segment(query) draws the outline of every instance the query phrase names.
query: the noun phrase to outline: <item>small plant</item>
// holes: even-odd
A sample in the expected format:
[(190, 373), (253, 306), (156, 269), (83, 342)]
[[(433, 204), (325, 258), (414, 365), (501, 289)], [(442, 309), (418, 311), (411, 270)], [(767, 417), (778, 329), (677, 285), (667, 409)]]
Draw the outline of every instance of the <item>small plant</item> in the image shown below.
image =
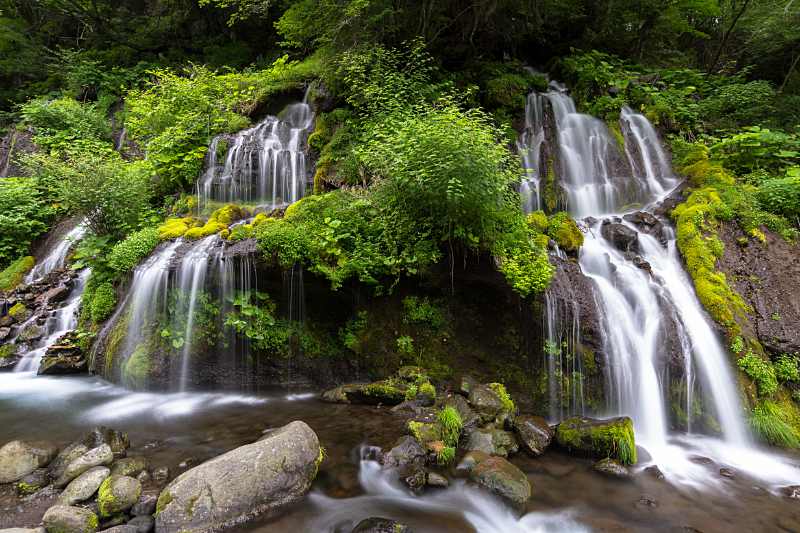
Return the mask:
[(742, 336), (736, 336), (731, 344), (730, 348), (733, 353), (738, 355), (743, 351), (744, 347), (744, 342)]
[(441, 466), (446, 466), (451, 464), (455, 461), (456, 451), (456, 447), (447, 446), (443, 446), (437, 453), (437, 464)]
[(409, 323), (417, 323), (429, 325), (432, 329), (438, 329), (442, 327), (444, 323), (444, 317), (440, 308), (434, 304), (426, 297), (409, 296), (403, 299), (403, 304), (405, 311), (404, 322)]
[(777, 312), (773, 312), (771, 315), (771, 319), (774, 321), (779, 321), (782, 319), (781, 315)]
[(453, 406), (446, 406), (439, 411), (437, 418), (442, 428), (443, 439), (446, 445), (451, 446), (457, 446), (463, 426), (463, 422), (459, 413)]
[(753, 409), (750, 420), (750, 424), (754, 432), (771, 444), (778, 446), (794, 448), (800, 447), (800, 436), (790, 423), (791, 417), (783, 407), (771, 401), (763, 400)]
[(795, 382), (800, 381), (800, 371), (798, 368), (798, 354), (791, 355), (787, 354), (783, 354), (775, 361), (774, 366), (776, 377), (779, 382)]
[(505, 387), (502, 383), (490, 383), (489, 386), (499, 397), (503, 405), (504, 410), (510, 413), (514, 412), (516, 408), (514, 403), (507, 391)]
[(751, 378), (755, 381), (758, 387), (759, 396), (766, 397), (773, 395), (777, 391), (778, 385), (775, 370), (771, 362), (762, 358), (750, 351), (738, 360), (737, 365)]
[(409, 355), (414, 355), (414, 345), (413, 338), (409, 336), (405, 335), (397, 338), (396, 343), (398, 351), (402, 354)]
[(419, 393), (423, 396), (432, 400), (435, 400), (436, 396), (436, 389), (429, 381), (425, 381), (419, 385)]
[(413, 384), (411, 385), (410, 385), (406, 391), (405, 396), (405, 400), (407, 401), (411, 401), (415, 399), (418, 393), (418, 389), (417, 385)]

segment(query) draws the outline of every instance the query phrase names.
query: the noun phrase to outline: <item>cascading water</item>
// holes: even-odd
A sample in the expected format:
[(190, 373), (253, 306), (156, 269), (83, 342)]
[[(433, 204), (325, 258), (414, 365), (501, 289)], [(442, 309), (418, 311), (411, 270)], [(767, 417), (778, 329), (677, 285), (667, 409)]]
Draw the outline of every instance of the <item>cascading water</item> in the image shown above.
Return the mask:
[(52, 316), (48, 317), (45, 327), (47, 332), (45, 338), (40, 342), (38, 347), (26, 353), (24, 357), (18, 362), (14, 370), (16, 372), (33, 372), (38, 370), (42, 358), (49, 348), (55, 344), (60, 337), (77, 327), (77, 313), (80, 306), (86, 282), (92, 271), (88, 268), (81, 271), (75, 279), (69, 295), (64, 304), (53, 312)]
[[(212, 201), (223, 202), (252, 203), (274, 207), (290, 204), (298, 200), (305, 194), (307, 177), (304, 141), (314, 123), (314, 116), (310, 106), (305, 101), (289, 105), (279, 116), (269, 116), (255, 126), (231, 136), (217, 136), (211, 143), (206, 160), (206, 171), (196, 185), (200, 208), (204, 208)], [(220, 154), (227, 145), (224, 162), (220, 165)]]
[(520, 186), (520, 194), (522, 198), (523, 210), (527, 213), (541, 209), (541, 180), (546, 170), (542, 161), (542, 152), (545, 141), (544, 96), (533, 91), (527, 98), (525, 120), (525, 127), (517, 143), (518, 152), (521, 156), (525, 173)]
[[(587, 219), (588, 230), (579, 257), (580, 270), (594, 282), (602, 311), (609, 389), (607, 394), (612, 412), (630, 415), (634, 419), (637, 441), (643, 444), (660, 466), (676, 460), (671, 445), (669, 408), (665, 400), (668, 394), (665, 345), (670, 331), (676, 335), (678, 348), (685, 362), (681, 384), (687, 427), (691, 427), (691, 413), (695, 394), (702, 395), (704, 407), (716, 418), (727, 446), (746, 447), (750, 439), (742, 418), (742, 408), (726, 352), (695, 294), (677, 251), (674, 233), (665, 221), (658, 220), (660, 236), (633, 222), (631, 205), (654, 205), (678, 184), (653, 126), (644, 117), (628, 108), (622, 110), (620, 124), (624, 147), (613, 139), (607, 126), (597, 119), (577, 113), (572, 99), (564, 91), (552, 90), (544, 95), (553, 115), (558, 142), (556, 170), (571, 214), (576, 217), (600, 217)], [(548, 118), (546, 105), (544, 110), (529, 111), (529, 116)], [(531, 131), (544, 131), (548, 125), (531, 126)], [(559, 315), (555, 309), (550, 309), (547, 317)], [(645, 211), (641, 216), (657, 219)]]
[(585, 413), (583, 369), (581, 358), (577, 352), (580, 332), (580, 314), (575, 301), (568, 301), (558, 297), (549, 290), (544, 295), (545, 308), (544, 321), (544, 329), (545, 337), (543, 349), (546, 376), (548, 376), (548, 401), (549, 421), (556, 422), (572, 415), (581, 415)]
[(64, 266), (67, 255), (71, 247), (85, 235), (86, 231), (86, 224), (82, 221), (62, 238), (54, 248), (48, 253), (46, 257), (35, 265), (33, 269), (29, 272), (24, 281), (27, 285), (43, 278), (48, 274), (53, 271)]

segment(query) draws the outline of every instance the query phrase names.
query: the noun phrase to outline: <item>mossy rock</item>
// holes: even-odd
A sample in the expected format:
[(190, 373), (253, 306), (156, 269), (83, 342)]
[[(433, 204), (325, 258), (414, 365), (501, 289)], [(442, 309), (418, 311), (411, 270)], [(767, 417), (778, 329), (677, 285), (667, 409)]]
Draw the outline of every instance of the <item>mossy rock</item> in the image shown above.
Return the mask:
[(104, 480), (98, 490), (97, 502), (100, 515), (104, 517), (110, 517), (116, 514), (126, 511), (134, 506), (141, 495), (142, 487), (139, 481), (131, 477), (126, 476), (112, 475)]
[(136, 346), (134, 351), (122, 366), (122, 375), (123, 383), (128, 387), (141, 390), (145, 388), (149, 380), (151, 367), (150, 356), (148, 349), (143, 343)]
[(232, 223), (247, 217), (248, 215), (247, 211), (243, 208), (234, 204), (228, 204), (214, 211), (208, 221), (221, 224), (227, 227)]
[(0, 273), (0, 291), (10, 291), (14, 289), (23, 282), (25, 277), (35, 265), (35, 259), (31, 256), (24, 256), (11, 263), (7, 268)]
[(558, 426), (556, 432), (556, 440), (559, 445), (568, 450), (600, 459), (607, 458), (613, 459), (624, 465), (631, 465), (637, 463), (636, 447), (632, 420), (628, 417), (619, 417), (606, 420), (594, 419), (583, 417), (574, 417), (561, 422)]
[(18, 322), (22, 322), (28, 318), (29, 312), (26, 306), (20, 302), (18, 302), (9, 309), (8, 314), (13, 319)]
[(16, 355), (16, 346), (12, 344), (4, 344), (0, 346), (0, 359), (5, 359), (10, 358)]
[(182, 218), (172, 218), (168, 219), (158, 228), (159, 234), (159, 238), (162, 240), (168, 240), (182, 237), (188, 230), (197, 226), (199, 222), (193, 217), (184, 217)]
[(407, 429), (412, 436), (424, 447), (428, 442), (443, 441), (443, 428), (438, 422), (411, 420), (407, 422)]

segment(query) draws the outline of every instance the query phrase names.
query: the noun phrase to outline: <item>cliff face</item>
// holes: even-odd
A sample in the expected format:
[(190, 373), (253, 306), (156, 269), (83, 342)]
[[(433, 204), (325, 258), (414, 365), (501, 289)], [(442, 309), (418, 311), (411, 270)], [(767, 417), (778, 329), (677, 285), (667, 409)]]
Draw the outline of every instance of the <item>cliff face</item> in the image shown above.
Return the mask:
[(719, 236), (724, 244), (724, 253), (718, 264), (718, 268), (725, 273), (729, 283), (744, 299), (751, 310), (748, 314), (749, 328), (770, 356), (800, 352), (800, 300), (800, 245), (786, 241), (772, 232), (765, 230), (766, 241), (761, 244), (746, 236), (735, 223), (724, 223), (719, 230)]

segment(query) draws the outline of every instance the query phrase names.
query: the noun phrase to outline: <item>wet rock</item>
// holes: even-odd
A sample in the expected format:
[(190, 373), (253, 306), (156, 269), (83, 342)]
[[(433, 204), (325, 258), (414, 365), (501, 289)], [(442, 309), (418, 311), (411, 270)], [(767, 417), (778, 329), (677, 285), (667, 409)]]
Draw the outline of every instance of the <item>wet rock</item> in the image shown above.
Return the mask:
[(466, 453), (457, 467), (460, 471), (470, 472), (480, 463), (491, 457), (490, 455), (484, 452), (475, 450)]
[(38, 375), (66, 375), (86, 372), (87, 368), (87, 362), (83, 350), (77, 343), (77, 339), (74, 332), (71, 332), (58, 339), (55, 344), (49, 347), (42, 358), (38, 371)]
[(34, 324), (30, 324), (21, 331), (17, 337), (18, 341), (25, 342), (29, 342), (41, 339), (44, 336), (45, 332), (44, 328), (37, 324), (33, 323)]
[(501, 497), (518, 510), (522, 510), (531, 496), (531, 486), (526, 475), (520, 470), (502, 457), (489, 457), (476, 465), (469, 473), (471, 480), (480, 486)]
[(400, 480), (410, 489), (414, 492), (418, 492), (422, 490), (427, 482), (427, 472), (420, 464), (410, 464), (400, 469)]
[(61, 451), (48, 467), (49, 474), (51, 479), (55, 480), (61, 477), (69, 464), (89, 451), (89, 448), (84, 444), (77, 442), (69, 445)]
[(150, 483), (150, 482), (152, 478), (151, 474), (146, 470), (142, 470), (136, 477), (143, 485)]
[(94, 533), (98, 527), (98, 519), (96, 515), (89, 510), (78, 507), (56, 505), (47, 510), (42, 520), (44, 527), (48, 533)]
[(63, 473), (55, 482), (56, 487), (64, 487), (71, 481), (81, 474), (94, 467), (99, 466), (107, 466), (112, 463), (114, 457), (111, 448), (107, 443), (91, 449), (81, 456), (74, 460), (65, 468)]
[(151, 533), (155, 528), (155, 521), (153, 517), (145, 515), (139, 515), (141, 516), (136, 516), (127, 523), (128, 526), (135, 528), (135, 533)]
[(0, 533), (46, 533), (46, 530), (42, 527), (38, 528), (12, 528), (0, 529)]
[(608, 458), (595, 462), (592, 468), (597, 472), (610, 477), (625, 479), (630, 477), (630, 470), (616, 461)]
[(357, 524), (351, 533), (413, 533), (411, 529), (406, 525), (390, 519), (377, 517), (371, 517), (363, 520)]
[(442, 428), (438, 421), (431, 421), (424, 419), (411, 420), (407, 422), (407, 428), (410, 434), (423, 446), (430, 442), (443, 440), (442, 433)]
[(473, 388), (478, 385), (476, 380), (470, 376), (463, 376), (460, 381), (459, 388), (459, 392), (463, 395), (469, 397), (470, 394)]
[(638, 244), (638, 235), (636, 231), (624, 224), (611, 222), (606, 219), (601, 226), (601, 233), (603, 237), (614, 245), (619, 251), (626, 252), (638, 253), (639, 249)]
[(559, 445), (569, 451), (598, 458), (608, 458), (614, 459), (625, 465), (637, 463), (637, 457), (632, 420), (628, 417), (619, 417), (605, 420), (582, 417), (572, 417), (560, 423), (556, 431), (556, 440)]
[(505, 457), (517, 451), (518, 445), (512, 433), (490, 427), (473, 429), (467, 433), (466, 438), (465, 450), (476, 450), (481, 451), (490, 455), (496, 455)]
[(787, 498), (792, 499), (796, 499), (800, 500), (800, 485), (793, 485), (789, 486), (781, 487), (780, 492)]
[(483, 423), (492, 422), (499, 419), (503, 420), (505, 411), (504, 406), (500, 397), (496, 392), (486, 385), (476, 385), (471, 387), (468, 399), (469, 403), (474, 409)]
[(138, 529), (134, 526), (131, 526), (126, 524), (119, 525), (102, 530), (107, 533), (137, 533)]
[(637, 227), (641, 232), (652, 236), (659, 241), (662, 245), (666, 245), (666, 237), (663, 232), (664, 226), (660, 219), (649, 213), (640, 211), (638, 212), (630, 213), (623, 216), (623, 219)]
[(316, 434), (303, 422), (295, 421), (268, 434), (257, 442), (240, 447), (185, 472), (170, 483), (159, 496), (157, 508), (156, 527), (159, 533), (177, 533), (185, 530), (199, 533), (220, 529), (240, 522), (244, 519), (268, 512), (273, 514), (302, 498), (309, 490), (322, 458), (322, 452)]
[(170, 471), (168, 467), (159, 467), (154, 469), (152, 475), (153, 480), (158, 484), (162, 484), (169, 480), (170, 476)]
[(658, 502), (651, 496), (646, 494), (642, 494), (635, 504), (636, 507), (642, 509), (653, 509), (658, 507)]
[(446, 488), (450, 485), (448, 479), (444, 476), (434, 472), (429, 472), (427, 478), (426, 482), (428, 486), (440, 488)]
[(393, 448), (383, 456), (383, 463), (386, 467), (393, 468), (397, 468), (412, 464), (424, 464), (426, 456), (426, 452), (417, 440), (410, 436), (403, 436), (397, 442)]
[(403, 414), (416, 415), (420, 414), (422, 406), (420, 403), (415, 400), (409, 400), (401, 403), (391, 408), (391, 412), (396, 413)]
[(553, 432), (548, 423), (541, 417), (527, 415), (523, 415), (516, 418), (514, 422), (514, 429), (525, 451), (534, 456), (542, 455), (551, 443), (553, 436)]
[(630, 259), (633, 264), (638, 268), (652, 274), (652, 268), (650, 264), (640, 256), (636, 255)]
[(652, 465), (644, 469), (644, 472), (656, 479), (661, 480), (665, 479), (664, 475), (657, 465)]
[(139, 501), (132, 507), (131, 512), (132, 516), (147, 516), (155, 514), (158, 496), (155, 494), (143, 493), (140, 497)]
[(11, 332), (11, 328), (9, 327), (0, 327), (0, 341), (4, 341), (10, 336)]
[(111, 474), (115, 475), (136, 477), (140, 473), (147, 468), (147, 461), (144, 457), (138, 456), (136, 457), (132, 457), (122, 458), (115, 461), (114, 462), (111, 467)]
[(385, 380), (367, 384), (349, 384), (340, 386), (324, 392), (320, 398), (324, 401), (334, 403), (362, 404), (373, 405), (395, 405), (399, 404), (405, 400), (405, 393), (408, 387), (405, 383), (393, 380)]
[(0, 450), (0, 483), (12, 483), (31, 473), (37, 469), (48, 465), (57, 455), (58, 449), (54, 444), (42, 441), (30, 442), (17, 440), (5, 444)]
[(127, 434), (104, 426), (97, 426), (83, 438), (83, 443), (90, 448), (94, 448), (105, 444), (109, 446), (115, 458), (123, 457), (130, 446), (129, 438)]
[(107, 467), (100, 466), (91, 468), (70, 482), (59, 497), (59, 503), (63, 505), (72, 505), (90, 499), (97, 491), (103, 482), (110, 474), (110, 470)]
[(188, 457), (190, 458), (185, 459), (179, 463), (178, 468), (183, 469), (187, 469), (197, 465), (199, 463), (198, 459), (192, 457)]
[(708, 465), (713, 464), (713, 460), (707, 457), (695, 455), (689, 457), (690, 461), (696, 464), (703, 465)]
[(71, 289), (65, 285), (60, 285), (49, 289), (39, 295), (36, 299), (37, 303), (44, 303), (51, 304), (63, 301), (69, 294)]
[(735, 471), (729, 468), (723, 467), (724, 468), (720, 468), (719, 473), (722, 477), (730, 478), (734, 478), (735, 476)]
[(32, 494), (37, 492), (48, 485), (49, 481), (47, 470), (42, 468), (43, 469), (38, 469), (19, 480), (15, 485), (15, 489), (18, 495), (24, 496)]
[(127, 476), (112, 475), (103, 481), (99, 488), (97, 500), (101, 517), (110, 517), (119, 513), (130, 509), (138, 502), (141, 495), (142, 489), (141, 483), (134, 478)]

